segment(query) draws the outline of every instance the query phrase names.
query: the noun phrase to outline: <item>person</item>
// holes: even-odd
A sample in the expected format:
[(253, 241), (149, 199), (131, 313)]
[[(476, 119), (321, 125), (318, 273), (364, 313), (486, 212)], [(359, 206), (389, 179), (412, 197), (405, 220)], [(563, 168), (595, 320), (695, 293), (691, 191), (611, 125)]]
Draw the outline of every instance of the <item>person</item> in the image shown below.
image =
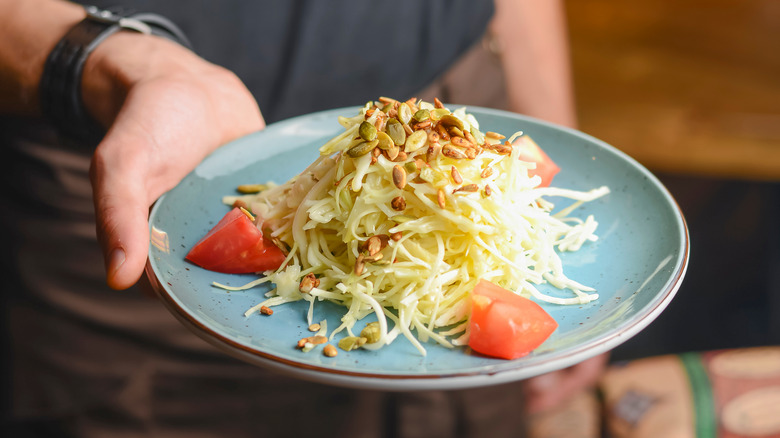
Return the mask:
[(395, 394), (341, 389), (288, 379), (225, 357), (184, 329), (161, 305), (138, 288), (148, 250), (148, 208), (218, 146), (262, 128), (269, 122), (322, 109), (358, 104), (381, 95), (429, 97), (431, 92), (448, 102), (497, 106), (571, 126), (575, 124), (561, 1), (540, 0), (356, 2), (143, 1), (125, 0), (124, 6), (162, 14), (181, 26), (196, 51), (164, 38), (124, 30), (103, 40), (84, 62), (80, 94), (86, 111), (106, 132), (96, 146), (65, 141), (42, 114), (40, 86), (47, 58), (59, 40), (86, 16), (81, 5), (59, 0), (0, 0), (0, 149), (5, 167), (2, 177), (3, 234), (9, 249), (3, 259), (6, 282), (4, 297), (10, 356), (7, 427), (13, 436), (182, 436), (278, 436), (479, 436), (487, 429), (492, 436), (516, 436), (522, 430), (522, 391), (530, 412), (550, 408), (574, 391), (593, 383), (605, 361), (602, 357), (522, 383), (466, 391)]

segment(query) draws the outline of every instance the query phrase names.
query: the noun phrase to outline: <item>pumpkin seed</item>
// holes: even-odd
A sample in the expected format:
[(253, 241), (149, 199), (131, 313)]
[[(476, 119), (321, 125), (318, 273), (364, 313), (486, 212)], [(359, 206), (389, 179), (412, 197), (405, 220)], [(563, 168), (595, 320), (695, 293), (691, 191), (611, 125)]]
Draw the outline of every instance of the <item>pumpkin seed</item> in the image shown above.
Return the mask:
[(463, 131), (459, 128), (455, 126), (448, 127), (448, 131), (451, 137), (464, 137)]
[(437, 108), (431, 111), (430, 112), (430, 118), (434, 121), (440, 121), (443, 116), (450, 114), (449, 110), (445, 108)]
[(414, 113), (413, 118), (415, 121), (420, 122), (430, 119), (430, 111), (425, 109), (421, 109)]
[(394, 143), (390, 136), (384, 132), (379, 131), (376, 136), (377, 144), (378, 148), (383, 150), (387, 150), (394, 145)]
[(375, 343), (379, 341), (381, 336), (381, 330), (379, 322), (371, 322), (366, 325), (360, 333), (361, 337), (365, 337), (367, 339), (367, 343)]
[(444, 114), (439, 121), (439, 123), (447, 127), (455, 127), (462, 131), (464, 127), (463, 123), (460, 119), (455, 116), (451, 114)]
[(386, 151), (387, 157), (390, 161), (396, 160), (395, 159), (399, 156), (400, 152), (400, 148), (394, 144), (389, 147), (390, 148)]
[(347, 151), (348, 155), (353, 158), (357, 158), (364, 155), (368, 153), (378, 145), (379, 141), (375, 139), (376, 140), (370, 141), (364, 141), (354, 146)]
[(406, 141), (407, 135), (402, 124), (398, 120), (394, 119), (390, 119), (387, 123), (386, 127), (386, 131), (389, 136), (396, 145), (403, 145)]
[(376, 138), (377, 134), (377, 130), (375, 126), (367, 121), (363, 121), (359, 127), (359, 134), (362, 139), (366, 141), (372, 141)]
[(398, 120), (404, 124), (408, 124), (412, 118), (412, 112), (411, 107), (407, 101), (399, 106), (398, 111)]
[(426, 132), (421, 130), (422, 131), (416, 131), (411, 135), (407, 139), (405, 145), (405, 151), (408, 153), (413, 152), (425, 146), (428, 137)]
[(345, 351), (350, 351), (354, 349), (358, 348), (362, 345), (359, 337), (355, 336), (349, 336), (341, 339), (338, 343), (339, 348)]

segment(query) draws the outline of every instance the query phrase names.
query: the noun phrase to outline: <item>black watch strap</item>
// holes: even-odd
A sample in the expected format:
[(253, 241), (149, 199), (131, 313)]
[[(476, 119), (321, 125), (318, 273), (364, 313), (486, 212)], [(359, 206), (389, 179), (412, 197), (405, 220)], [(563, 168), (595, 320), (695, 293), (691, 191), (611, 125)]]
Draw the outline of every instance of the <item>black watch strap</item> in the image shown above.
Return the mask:
[(106, 132), (87, 112), (83, 104), (81, 89), (81, 79), (85, 62), (90, 53), (109, 36), (122, 30), (127, 30), (164, 37), (191, 49), (191, 44), (182, 31), (168, 19), (159, 15), (150, 13), (137, 13), (117, 8), (101, 10), (93, 6), (85, 7), (87, 16), (67, 32), (52, 51), (46, 61), (39, 88), (42, 112), (55, 126), (63, 137), (81, 144), (92, 146), (97, 145)]

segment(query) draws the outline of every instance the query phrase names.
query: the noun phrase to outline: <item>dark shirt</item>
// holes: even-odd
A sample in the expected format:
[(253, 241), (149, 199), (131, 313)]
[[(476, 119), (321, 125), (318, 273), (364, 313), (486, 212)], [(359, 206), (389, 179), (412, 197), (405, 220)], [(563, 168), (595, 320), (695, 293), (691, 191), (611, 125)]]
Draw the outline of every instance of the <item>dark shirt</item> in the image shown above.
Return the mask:
[[(295, 380), (233, 360), (191, 334), (158, 301), (135, 290), (117, 292), (106, 290), (101, 251), (96, 241), (89, 171), (90, 151), (63, 147), (52, 128), (38, 120), (0, 117), (0, 161), (8, 166), (0, 176), (0, 236), (8, 249), (0, 257), (4, 281), (0, 321), (10, 329), (0, 339), (4, 360), (10, 362), (12, 373), (2, 375), (2, 386), (9, 388), (0, 408), (11, 411), (10, 436), (254, 436), (268, 432), (285, 436), (409, 436), (412, 428), (421, 436), (454, 436), (454, 428), (479, 421), (494, 424), (495, 405), (517, 408), (520, 391), (515, 388), (496, 398), (492, 392), (420, 393), (408, 397), (327, 387)], [(407, 98), (426, 87), (482, 36), (493, 9), (491, 1), (395, 0), (390, 2), (356, 1), (127, 0), (121, 3), (138, 11), (158, 12), (180, 25), (202, 57), (236, 72), (254, 94), (268, 122), (323, 109), (361, 104), (380, 95)], [(501, 414), (510, 421), (513, 436), (520, 417)], [(118, 4), (113, 0), (95, 2), (102, 7)], [(304, 412), (309, 422), (290, 417)], [(484, 428), (473, 426), (468, 429), (477, 434)], [(433, 427), (440, 435), (424, 432)]]
[[(493, 13), (493, 3), (486, 0), (395, 0), (391, 1), (309, 0), (269, 0), (257, 1), (235, 0), (190, 0), (185, 2), (172, 0), (125, 0), (121, 4), (139, 11), (160, 13), (177, 23), (190, 38), (197, 53), (206, 59), (234, 71), (254, 94), (268, 122), (325, 109), (362, 104), (381, 95), (407, 99), (430, 83), (482, 36)], [(88, 2), (103, 7), (117, 5), (116, 0)]]

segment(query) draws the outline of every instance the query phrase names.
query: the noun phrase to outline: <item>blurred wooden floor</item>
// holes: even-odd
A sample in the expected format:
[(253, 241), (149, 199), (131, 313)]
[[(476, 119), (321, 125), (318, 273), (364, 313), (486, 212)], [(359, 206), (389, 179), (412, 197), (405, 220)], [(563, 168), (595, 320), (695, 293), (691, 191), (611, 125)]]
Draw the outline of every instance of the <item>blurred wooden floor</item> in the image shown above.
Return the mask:
[(639, 0), (628, 2), (612, 0), (566, 0), (570, 34), (580, 129), (621, 149), (654, 171), (740, 179), (780, 181), (780, 0)]

